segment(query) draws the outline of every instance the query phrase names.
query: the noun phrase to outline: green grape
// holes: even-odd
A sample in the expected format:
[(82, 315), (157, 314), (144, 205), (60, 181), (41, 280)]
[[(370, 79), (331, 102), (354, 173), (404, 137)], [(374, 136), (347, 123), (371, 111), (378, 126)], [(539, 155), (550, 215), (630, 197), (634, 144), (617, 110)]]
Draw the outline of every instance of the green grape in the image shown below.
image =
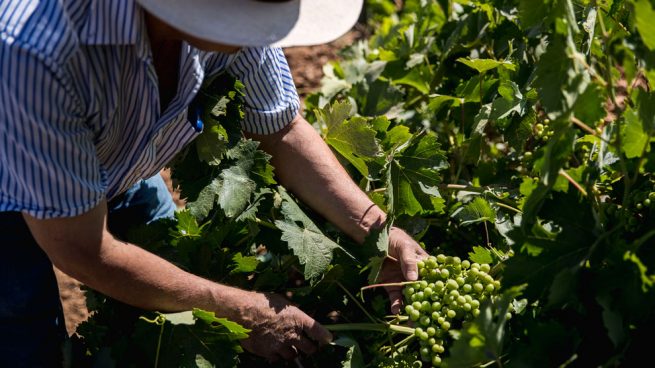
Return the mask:
[(424, 315), (419, 318), (419, 324), (421, 324), (423, 326), (429, 326), (431, 323), (431, 321), (429, 317)]
[(491, 265), (474, 263), (467, 260), (462, 260), (458, 257), (440, 254), (435, 257), (431, 256), (418, 263), (420, 280), (406, 286), (403, 291), (407, 305), (404, 310), (409, 319), (415, 323), (414, 333), (418, 341), (416, 345), (421, 351), (413, 350), (415, 356), (419, 355), (424, 361), (431, 362), (433, 358), (440, 366), (441, 362), (441, 355), (447, 351), (447, 345), (453, 341), (449, 331), (461, 328), (464, 321), (470, 321), (480, 314), (480, 308), (481, 301), (495, 296), (500, 287), (500, 282), (488, 274), (491, 270)]
[(423, 291), (423, 292), (426, 297), (430, 297), (432, 295), (433, 291), (430, 287), (426, 287)]
[(431, 304), (429, 301), (423, 301), (421, 304), (421, 308), (419, 309), (423, 312), (431, 312), (432, 309)]

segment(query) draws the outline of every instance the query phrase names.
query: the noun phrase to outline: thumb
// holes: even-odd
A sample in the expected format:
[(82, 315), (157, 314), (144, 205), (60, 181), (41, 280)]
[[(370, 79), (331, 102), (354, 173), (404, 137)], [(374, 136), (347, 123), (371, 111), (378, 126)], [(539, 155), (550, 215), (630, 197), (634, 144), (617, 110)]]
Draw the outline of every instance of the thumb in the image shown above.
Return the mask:
[(418, 279), (417, 255), (413, 250), (407, 247), (400, 247), (399, 252), (399, 258), (402, 271), (405, 279), (409, 281), (413, 281)]
[(319, 323), (310, 317), (305, 314), (302, 323), (304, 333), (311, 339), (317, 341), (321, 345), (329, 344), (332, 340), (332, 334), (324, 327)]

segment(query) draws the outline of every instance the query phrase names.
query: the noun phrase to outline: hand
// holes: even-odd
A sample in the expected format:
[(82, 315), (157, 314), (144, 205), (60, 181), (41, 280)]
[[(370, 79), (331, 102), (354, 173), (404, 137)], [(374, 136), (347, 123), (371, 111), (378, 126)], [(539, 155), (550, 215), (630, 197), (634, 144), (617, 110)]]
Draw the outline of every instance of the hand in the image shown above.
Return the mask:
[[(389, 256), (384, 262), (379, 277), (380, 283), (391, 283), (405, 281), (412, 281), (418, 279), (418, 272), (417, 261), (428, 257), (427, 253), (418, 243), (402, 230), (398, 228), (392, 227), (389, 234), (389, 245), (388, 252)], [(399, 314), (402, 303), (402, 286), (390, 286), (385, 288), (389, 296), (391, 304), (391, 314)]]
[(282, 297), (274, 294), (251, 293), (249, 297), (250, 305), (244, 312), (240, 322), (252, 330), (248, 339), (242, 340), (241, 344), (246, 350), (263, 357), (272, 362), (281, 358), (289, 360), (297, 357), (299, 353), (310, 354), (314, 353), (319, 346), (329, 343), (332, 339), (331, 333), (313, 319)]

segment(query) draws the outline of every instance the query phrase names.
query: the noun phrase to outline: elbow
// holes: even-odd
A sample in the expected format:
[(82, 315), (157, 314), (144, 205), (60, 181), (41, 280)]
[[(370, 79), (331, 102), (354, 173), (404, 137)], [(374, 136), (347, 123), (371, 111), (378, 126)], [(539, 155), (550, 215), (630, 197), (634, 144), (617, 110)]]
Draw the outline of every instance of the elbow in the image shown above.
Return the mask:
[(93, 240), (88, 240), (83, 245), (75, 240), (69, 240), (53, 239), (51, 243), (42, 247), (46, 252), (53, 265), (66, 274), (72, 277), (86, 285), (92, 286), (98, 283), (106, 267), (106, 256), (103, 255), (105, 246), (102, 243), (107, 241), (104, 236)]

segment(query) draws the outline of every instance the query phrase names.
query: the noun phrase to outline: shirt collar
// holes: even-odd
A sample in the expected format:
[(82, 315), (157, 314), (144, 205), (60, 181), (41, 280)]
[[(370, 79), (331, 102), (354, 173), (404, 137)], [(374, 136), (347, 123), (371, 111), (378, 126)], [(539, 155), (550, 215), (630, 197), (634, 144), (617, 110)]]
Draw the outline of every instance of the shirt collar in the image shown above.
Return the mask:
[(80, 40), (82, 44), (91, 45), (128, 45), (137, 43), (141, 31), (140, 27), (143, 14), (141, 8), (137, 6), (134, 0), (92, 0), (89, 4), (86, 21), (80, 33)]

